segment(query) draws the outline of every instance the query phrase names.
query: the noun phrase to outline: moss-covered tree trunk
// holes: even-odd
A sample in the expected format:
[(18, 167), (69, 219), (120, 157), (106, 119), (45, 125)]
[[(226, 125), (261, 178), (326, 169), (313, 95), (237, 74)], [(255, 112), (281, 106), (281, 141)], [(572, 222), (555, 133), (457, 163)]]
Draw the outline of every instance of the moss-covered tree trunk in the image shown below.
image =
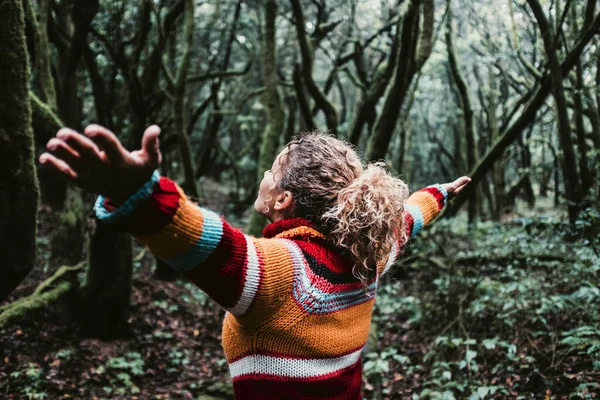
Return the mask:
[(89, 264), (85, 284), (80, 293), (81, 301), (76, 305), (76, 315), (85, 332), (91, 335), (108, 338), (122, 335), (126, 331), (127, 317), (130, 303), (132, 282), (132, 247), (131, 238), (128, 234), (121, 232), (111, 225), (97, 222), (90, 239), (89, 254)]
[[(380, 112), (370, 127), (371, 135), (368, 140), (365, 156), (368, 160), (384, 159), (388, 151), (392, 137), (397, 127), (401, 112), (403, 106), (413, 79), (423, 66), (431, 54), (432, 47), (434, 16), (435, 10), (433, 0), (412, 0), (405, 9), (404, 3), (400, 9), (406, 10), (402, 16), (402, 25), (397, 28), (400, 35), (397, 43), (399, 50), (395, 56), (393, 75), (387, 89)], [(361, 132), (355, 129), (363, 129), (358, 125), (354, 125), (351, 135), (351, 139), (357, 142)], [(371, 110), (366, 109), (368, 116)], [(422, 24), (419, 22), (422, 14)], [(376, 102), (369, 106), (374, 107)], [(394, 50), (390, 53), (394, 55)]]
[[(584, 122), (584, 116), (583, 95), (585, 91), (584, 76), (584, 72), (581, 58), (575, 66), (575, 74), (576, 78), (575, 82), (576, 90), (573, 94), (573, 100), (574, 104), (573, 117), (575, 121), (577, 144), (579, 156), (579, 168), (581, 184), (582, 198), (586, 197), (592, 188), (594, 179), (592, 171), (588, 163), (589, 159), (588, 147)], [(571, 29), (575, 34), (578, 30), (578, 24), (577, 5), (571, 4)]]
[[(497, 222), (501, 219), (506, 205), (505, 176), (504, 165), (501, 163), (495, 163), (493, 170), (493, 180), (494, 196), (494, 206), (492, 210), (492, 216)], [(496, 114), (497, 103), (496, 94), (496, 81), (490, 69), (488, 74), (489, 80), (489, 89), (487, 97), (487, 104), (485, 108), (487, 119), (488, 135), (490, 139), (490, 143), (494, 143), (498, 139), (499, 135), (498, 120)], [(473, 166), (469, 165), (469, 169), (473, 168)]]
[(34, 158), (33, 134), (31, 126), (31, 112), (29, 100), (29, 82), (30, 76), (25, 36), (24, 14), (21, 0), (0, 0), (0, 48), (2, 52), (0, 59), (0, 236), (0, 254), (2, 258), (0, 265), (0, 301), (4, 300), (29, 272), (33, 268), (36, 258), (35, 238), (36, 234), (36, 214), (39, 195)]
[(549, 67), (552, 86), (552, 93), (555, 101), (557, 116), (559, 139), (563, 154), (561, 161), (563, 173), (563, 180), (568, 204), (569, 218), (571, 223), (575, 223), (582, 202), (581, 187), (577, 166), (577, 159), (571, 136), (567, 104), (563, 82), (563, 74), (560, 63), (558, 59), (557, 48), (555, 44), (556, 39), (552, 29), (540, 4), (537, 0), (527, 0), (528, 3), (538, 23), (542, 38)]
[(51, 255), (50, 259), (52, 264), (57, 266), (64, 265), (75, 265), (81, 260), (85, 243), (86, 213), (80, 190), (72, 186), (67, 188), (65, 203), (52, 234), (51, 245)]
[(184, 50), (174, 86), (174, 94), (173, 109), (174, 123), (177, 134), (181, 160), (183, 165), (185, 180), (185, 190), (193, 197), (198, 198), (199, 194), (198, 186), (195, 179), (193, 162), (192, 162), (189, 138), (187, 130), (187, 123), (184, 103), (186, 83), (190, 64), (193, 39), (194, 17), (195, 2), (191, 0), (186, 0), (185, 6)]
[[(469, 170), (475, 167), (477, 160), (477, 143), (473, 126), (473, 111), (468, 87), (465, 79), (462, 74), (453, 43), (452, 18), (451, 8), (449, 1), (449, 6), (446, 29), (446, 43), (447, 47), (449, 64), (452, 77), (456, 85), (459, 96), (459, 101), (463, 116), (464, 128), (464, 134), (466, 141), (467, 166)], [(473, 192), (472, 196), (469, 200), (468, 211), (469, 223), (474, 223), (477, 216), (477, 199), (476, 192)]]
[[(267, 0), (265, 6), (265, 23), (263, 47), (263, 78), (265, 86), (264, 99), (266, 110), (267, 125), (262, 135), (262, 139), (258, 165), (258, 181), (260, 184), (264, 171), (269, 170), (276, 155), (280, 137), (283, 132), (285, 119), (285, 114), (283, 110), (281, 97), (278, 86), (275, 26), (278, 9), (278, 0)], [(246, 230), (248, 234), (260, 236), (266, 221), (264, 217), (253, 211)]]
[[(316, 43), (309, 39), (306, 30), (306, 22), (302, 2), (299, 0), (291, 0), (291, 7), (295, 20), (295, 26), (297, 34), (301, 58), (301, 65), (302, 79), (308, 93), (313, 99), (317, 108), (322, 110), (325, 116), (327, 127), (332, 134), (337, 135), (338, 127), (338, 118), (336, 109), (320, 88), (317, 85), (313, 77), (314, 51)], [(270, 13), (273, 8), (277, 9), (278, 5), (277, 2), (267, 1), (265, 5), (266, 14)], [(263, 50), (264, 64), (264, 68), (267, 64), (266, 58), (269, 51), (266, 48), (267, 42), (272, 39), (265, 38), (264, 42), (265, 46)], [(268, 18), (265, 24), (265, 33), (269, 34), (269, 23)], [(305, 110), (304, 115), (308, 122), (311, 118), (307, 116), (310, 115), (311, 111)], [(270, 68), (277, 68), (274, 62)], [(267, 75), (266, 69), (263, 73), (266, 78)], [(265, 97), (271, 97), (266, 92)], [(268, 79), (264, 82), (268, 85)], [(278, 106), (281, 111), (282, 106)], [(265, 17), (269, 18), (268, 14)], [(269, 63), (273, 62), (270, 59)]]

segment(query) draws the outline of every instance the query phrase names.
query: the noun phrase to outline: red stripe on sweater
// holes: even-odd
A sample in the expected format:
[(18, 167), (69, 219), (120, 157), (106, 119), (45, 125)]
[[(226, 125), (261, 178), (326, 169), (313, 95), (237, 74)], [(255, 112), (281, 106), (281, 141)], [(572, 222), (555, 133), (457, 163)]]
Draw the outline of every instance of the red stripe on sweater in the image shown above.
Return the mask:
[(443, 208), (444, 204), (444, 196), (442, 192), (441, 194), (441, 191), (434, 187), (429, 187), (419, 190), (425, 192), (426, 192), (431, 194), (436, 200), (438, 204), (438, 209), (440, 210)]
[(338, 274), (343, 273), (351, 272), (351, 267), (348, 262), (348, 259), (339, 254), (339, 249), (331, 249), (331, 244), (323, 240), (318, 240), (314, 242), (311, 241), (292, 239), (301, 249), (315, 256), (319, 261), (324, 263), (330, 270)]
[(324, 292), (329, 293), (334, 293), (347, 292), (361, 289), (373, 282), (374, 278), (370, 280), (365, 283), (360, 282), (352, 283), (334, 284), (329, 281), (323, 277), (316, 274), (307, 266), (305, 267), (307, 276), (312, 284)]
[(233, 383), (236, 400), (245, 400), (254, 399), (258, 400), (273, 399), (303, 399), (314, 400), (318, 399), (339, 400), (361, 400), (362, 368), (361, 362), (359, 361), (354, 365), (335, 373), (316, 378), (308, 378), (300, 379), (261, 374), (250, 374), (234, 379)]
[(360, 346), (334, 356), (327, 357), (301, 356), (295, 355), (290, 355), (285, 353), (269, 351), (256, 351), (252, 350), (237, 357), (228, 361), (229, 365), (239, 360), (248, 356), (260, 356), (258, 355), (290, 359), (296, 360), (317, 359), (324, 359), (337, 358), (342, 357), (355, 352), (363, 348), (366, 344), (366, 342)]
[(407, 239), (411, 237), (412, 231), (414, 224), (414, 220), (411, 214), (407, 211), (405, 211), (404, 214), (404, 216), (406, 224), (407, 235)]
[(237, 302), (241, 296), (244, 285), (247, 267), (247, 242), (242, 232), (232, 227), (225, 220), (221, 219), (223, 224), (223, 234), (219, 243), (213, 252), (204, 263), (185, 273), (188, 278), (197, 285), (222, 306), (225, 308), (233, 307)]
[(170, 222), (178, 210), (181, 198), (174, 182), (162, 176), (159, 181), (153, 188), (153, 192), (151, 197), (139, 205), (127, 220), (125, 229), (132, 234), (151, 234), (159, 231)]

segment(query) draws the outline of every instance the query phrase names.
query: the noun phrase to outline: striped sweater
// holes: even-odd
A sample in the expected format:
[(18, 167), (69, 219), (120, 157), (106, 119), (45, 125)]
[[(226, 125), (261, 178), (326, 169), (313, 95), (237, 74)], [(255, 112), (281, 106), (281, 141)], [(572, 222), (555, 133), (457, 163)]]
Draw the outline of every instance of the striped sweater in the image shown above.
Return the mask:
[[(150, 181), (117, 209), (105, 197), (98, 198), (95, 209), (98, 218), (130, 232), (156, 255), (179, 270), (227, 310), (222, 333), (224, 351), (228, 362), (237, 399), (360, 399), (362, 377), (361, 352), (367, 340), (378, 280), (397, 259), (402, 243), (397, 243), (386, 263), (382, 263), (378, 275), (364, 285), (353, 276), (349, 262), (309, 221), (298, 218), (279, 221), (268, 225), (263, 232), (263, 238), (251, 237), (232, 227), (220, 216), (191, 202), (175, 183), (156, 172)], [(404, 207), (408, 233), (413, 236), (437, 215), (444, 206), (447, 194), (441, 185), (435, 185), (413, 193)]]

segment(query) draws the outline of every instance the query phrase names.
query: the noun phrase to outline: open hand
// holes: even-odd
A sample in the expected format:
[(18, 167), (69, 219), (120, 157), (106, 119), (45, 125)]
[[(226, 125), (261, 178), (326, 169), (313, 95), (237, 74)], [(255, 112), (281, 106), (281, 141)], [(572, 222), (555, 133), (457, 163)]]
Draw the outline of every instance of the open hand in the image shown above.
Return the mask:
[(462, 176), (454, 181), (449, 183), (442, 184), (441, 186), (445, 188), (448, 193), (448, 197), (451, 198), (455, 197), (471, 180), (472, 179), (466, 176)]
[(83, 136), (70, 128), (61, 128), (54, 138), (50, 139), (46, 146), (48, 151), (42, 154), (39, 158), (40, 163), (49, 168), (63, 178), (86, 190), (101, 194), (118, 203), (122, 202), (139, 189), (145, 182), (149, 180), (154, 170), (159, 167), (161, 160), (158, 139), (160, 128), (155, 125), (148, 127), (142, 136), (142, 149), (130, 152), (125, 149), (114, 133), (99, 125), (90, 125), (85, 128)]

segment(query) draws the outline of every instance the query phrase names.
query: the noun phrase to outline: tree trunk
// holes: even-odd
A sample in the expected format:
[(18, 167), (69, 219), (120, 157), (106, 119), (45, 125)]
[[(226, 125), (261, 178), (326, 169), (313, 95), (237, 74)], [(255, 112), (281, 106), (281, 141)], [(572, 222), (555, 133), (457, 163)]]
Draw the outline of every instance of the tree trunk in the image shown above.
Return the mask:
[(194, 0), (186, 0), (185, 5), (184, 49), (174, 86), (174, 91), (173, 112), (175, 129), (177, 133), (180, 155), (183, 166), (185, 181), (184, 188), (189, 195), (197, 199), (199, 196), (199, 190), (196, 182), (191, 154), (189, 138), (189, 133), (187, 132), (186, 113), (184, 102), (185, 96), (185, 90), (190, 62), (193, 39), (194, 19)]
[(580, 60), (576, 66), (576, 91), (574, 94), (574, 99), (575, 107), (574, 114), (577, 138), (577, 145), (579, 153), (579, 166), (581, 186), (582, 191), (581, 195), (583, 199), (589, 192), (593, 184), (593, 179), (592, 174), (588, 165), (588, 159), (589, 155), (583, 116), (583, 108), (582, 93), (584, 89), (583, 74), (583, 69)]
[(25, 35), (24, 13), (21, 0), (0, 0), (0, 46), (2, 53), (0, 60), (0, 213), (0, 254), (2, 255), (0, 287), (0, 301), (4, 301), (14, 289), (26, 276), (34, 266), (36, 258), (36, 214), (39, 196), (34, 158), (33, 134), (31, 126), (31, 112), (29, 94), (29, 81), (30, 77)]
[(580, 209), (582, 200), (581, 189), (577, 167), (577, 159), (571, 137), (568, 110), (563, 83), (563, 75), (559, 61), (557, 51), (555, 45), (555, 38), (553, 32), (541, 6), (537, 0), (527, 0), (528, 3), (538, 23), (544, 45), (547, 60), (549, 64), (550, 74), (552, 85), (552, 92), (555, 100), (557, 116), (559, 139), (563, 153), (562, 167), (565, 192), (568, 203), (569, 218), (571, 223), (575, 223)]
[[(319, 88), (315, 82), (312, 75), (313, 71), (313, 63), (314, 51), (308, 38), (305, 29), (305, 20), (302, 5), (300, 0), (291, 0), (292, 11), (296, 21), (295, 23), (302, 61), (302, 65), (300, 69), (302, 73), (304, 83), (308, 92), (314, 100), (317, 107), (321, 109), (325, 115), (327, 127), (332, 134), (337, 135), (338, 121), (336, 109)], [(271, 7), (270, 2), (266, 5), (267, 9)]]
[(56, 110), (56, 93), (54, 80), (51, 73), (51, 66), (49, 54), (49, 44), (47, 32), (47, 23), (50, 16), (49, 11), (49, 0), (39, 0), (37, 24), (37, 37), (35, 42), (36, 62), (34, 68), (36, 78), (37, 88), (39, 92), (41, 100), (45, 102), (52, 110)]
[(419, 17), (420, 1), (416, 0), (411, 2), (406, 13), (403, 18), (401, 40), (401, 46), (398, 56), (397, 67), (384, 100), (383, 106), (368, 142), (365, 157), (369, 160), (377, 160), (384, 159), (388, 150), (391, 139), (394, 132), (403, 103), (411, 81), (417, 69), (415, 59), (416, 45), (418, 40), (419, 26)]
[[(283, 131), (285, 119), (285, 114), (282, 108), (281, 97), (278, 87), (276, 43), (275, 31), (275, 26), (278, 9), (278, 0), (267, 0), (265, 6), (265, 27), (263, 47), (263, 77), (265, 89), (264, 96), (264, 101), (266, 105), (266, 113), (267, 125), (263, 133), (258, 164), (258, 183), (262, 180), (263, 173), (270, 168), (276, 154), (279, 142), (279, 137)], [(246, 230), (249, 235), (260, 236), (266, 221), (263, 216), (253, 211)]]
[(376, 106), (382, 96), (384, 95), (386, 88), (393, 77), (398, 61), (398, 55), (400, 44), (400, 39), (401, 25), (399, 21), (396, 25), (396, 31), (393, 38), (391, 46), (391, 51), (386, 64), (382, 72), (378, 73), (372, 81), (359, 103), (357, 109), (354, 113), (355, 117), (352, 121), (348, 136), (350, 142), (357, 147), (360, 141), (365, 125), (368, 125), (368, 129), (372, 131), (377, 115)]
[(64, 206), (52, 234), (50, 259), (53, 265), (57, 266), (64, 265), (74, 265), (80, 261), (82, 257), (86, 224), (86, 213), (80, 191), (72, 187), (68, 187), (67, 194)]
[[(488, 134), (490, 139), (490, 143), (494, 143), (498, 138), (499, 134), (498, 123), (496, 112), (497, 105), (496, 96), (496, 81), (490, 68), (490, 70), (488, 74), (489, 88), (487, 99), (487, 105), (485, 105), (485, 110), (488, 124)], [(493, 173), (494, 201), (494, 209), (491, 210), (493, 216), (496, 221), (500, 221), (503, 213), (503, 209), (506, 204), (505, 181), (505, 174), (504, 165), (501, 163), (495, 163)]]
[(130, 236), (111, 225), (98, 222), (90, 238), (89, 261), (86, 283), (81, 292), (81, 301), (79, 305), (78, 318), (85, 332), (92, 335), (104, 338), (108, 338), (123, 335), (127, 325), (127, 314), (130, 303), (132, 279), (132, 245)]
[[(477, 160), (477, 148), (475, 134), (473, 127), (473, 111), (468, 87), (460, 69), (460, 67), (453, 44), (452, 38), (453, 34), (452, 29), (452, 14), (449, 1), (446, 31), (446, 40), (449, 64), (452, 77), (456, 85), (460, 100), (459, 103), (462, 109), (464, 125), (464, 135), (466, 140), (467, 168), (470, 170), (475, 167)], [(477, 216), (477, 195), (474, 191), (469, 201), (468, 213), (469, 219), (469, 224), (473, 224), (476, 220)]]

